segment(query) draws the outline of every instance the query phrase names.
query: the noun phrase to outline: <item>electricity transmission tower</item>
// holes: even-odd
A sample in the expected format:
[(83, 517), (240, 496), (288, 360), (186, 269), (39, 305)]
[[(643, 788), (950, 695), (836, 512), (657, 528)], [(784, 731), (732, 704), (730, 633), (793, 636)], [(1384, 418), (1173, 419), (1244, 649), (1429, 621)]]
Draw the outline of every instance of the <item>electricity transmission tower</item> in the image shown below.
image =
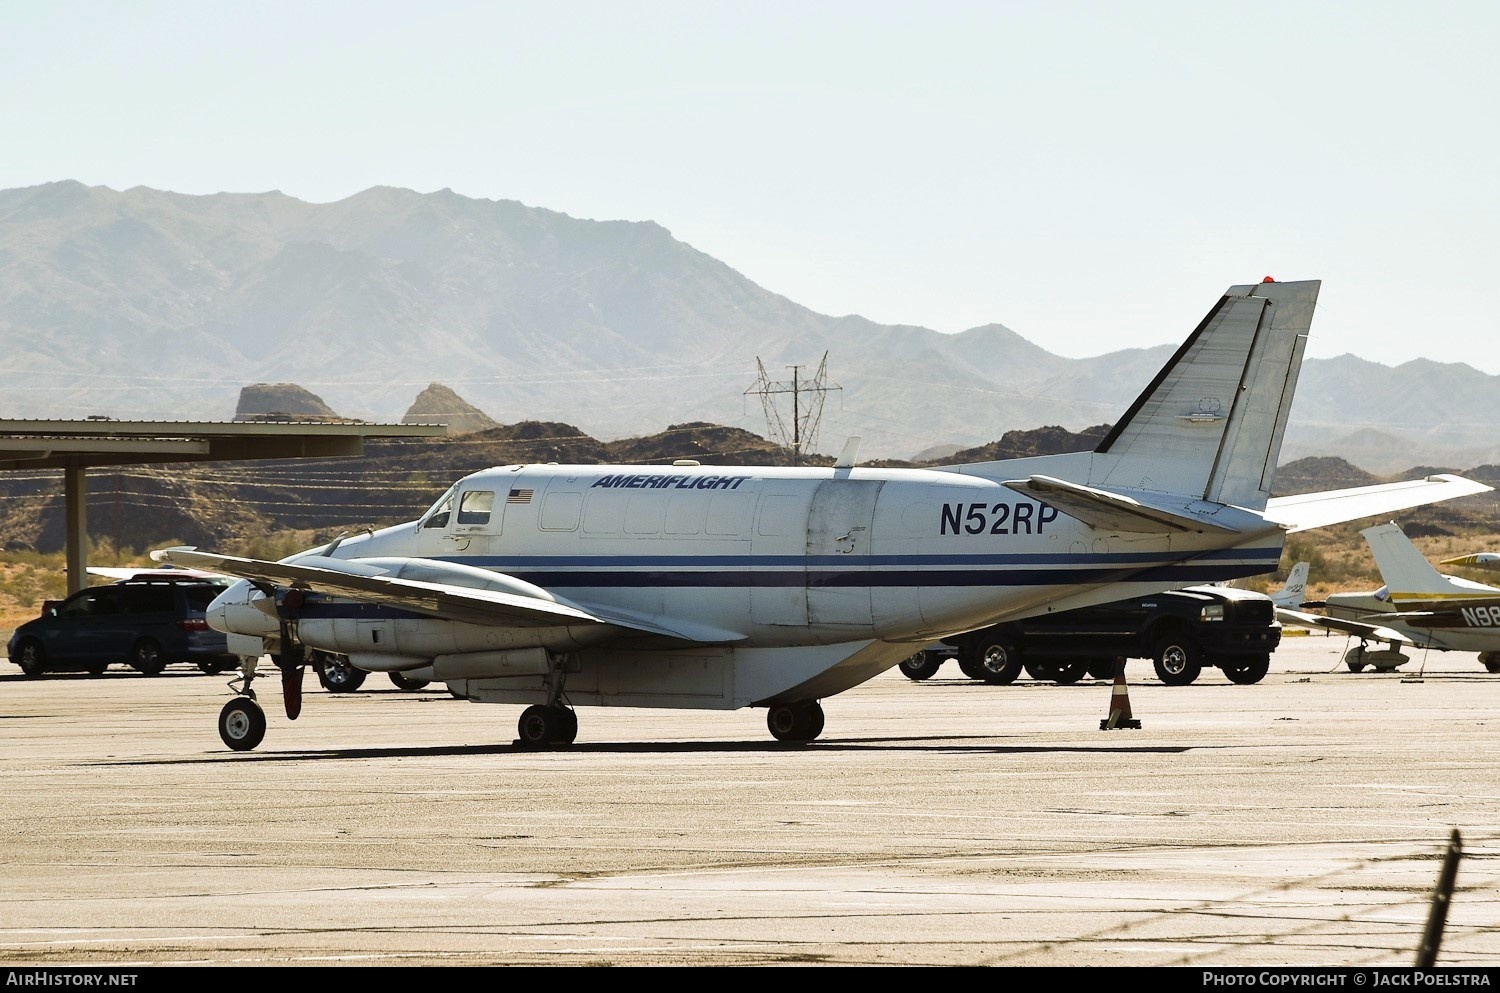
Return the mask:
[[(804, 447), (810, 450), (814, 446), (826, 393), (842, 389), (838, 384), (827, 385), (827, 352), (825, 352), (817, 371), (809, 383), (801, 379), (800, 372), (802, 366), (792, 365), (793, 378), (790, 382), (777, 382), (770, 379), (760, 359), (756, 358), (759, 376), (755, 384), (745, 391), (745, 396), (755, 392), (761, 398), (772, 440), (793, 451), (793, 465), (799, 465)], [(789, 393), (792, 398), (792, 413), (789, 429), (773, 397)]]

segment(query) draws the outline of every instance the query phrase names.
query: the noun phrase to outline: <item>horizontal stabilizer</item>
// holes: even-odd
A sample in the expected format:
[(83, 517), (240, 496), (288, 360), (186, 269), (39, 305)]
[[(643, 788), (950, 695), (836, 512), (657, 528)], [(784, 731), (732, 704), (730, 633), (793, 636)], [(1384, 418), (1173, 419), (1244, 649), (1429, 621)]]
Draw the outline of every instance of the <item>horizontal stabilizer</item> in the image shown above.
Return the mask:
[(1141, 533), (1200, 532), (1207, 531), (1234, 533), (1238, 530), (1172, 509), (1154, 506), (1125, 495), (1048, 476), (1034, 475), (1027, 479), (1006, 481), (1004, 485), (1018, 492), (1049, 505), (1090, 526), (1102, 529)]
[(1297, 532), (1384, 514), (1391, 512), (1467, 496), (1492, 490), (1490, 486), (1453, 474), (1439, 474), (1416, 480), (1272, 498), (1264, 511), (1265, 520), (1281, 525), (1289, 532)]

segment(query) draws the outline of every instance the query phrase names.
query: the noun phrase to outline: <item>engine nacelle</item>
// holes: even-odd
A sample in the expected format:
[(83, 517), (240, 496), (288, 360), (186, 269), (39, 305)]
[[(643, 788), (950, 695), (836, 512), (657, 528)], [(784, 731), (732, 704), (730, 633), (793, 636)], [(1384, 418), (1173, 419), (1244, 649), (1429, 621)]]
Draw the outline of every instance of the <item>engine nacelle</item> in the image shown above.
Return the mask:
[(418, 582), (446, 585), (514, 594), (554, 603), (563, 602), (543, 588), (508, 575), (464, 564), (432, 559), (400, 557), (376, 557), (352, 559), (331, 558), (323, 556), (308, 556), (297, 560), (295, 565), (363, 576), (380, 576)]

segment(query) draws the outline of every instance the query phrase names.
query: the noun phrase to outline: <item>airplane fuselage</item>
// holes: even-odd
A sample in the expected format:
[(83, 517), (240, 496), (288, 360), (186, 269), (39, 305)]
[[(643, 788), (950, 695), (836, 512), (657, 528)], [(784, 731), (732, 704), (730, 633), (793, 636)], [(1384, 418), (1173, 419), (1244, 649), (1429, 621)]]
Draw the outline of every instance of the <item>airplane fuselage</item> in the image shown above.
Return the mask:
[[(459, 481), (420, 520), (343, 540), (332, 553), (338, 559), (423, 559), (497, 572), (584, 607), (608, 606), (646, 617), (682, 618), (735, 635), (742, 646), (778, 647), (863, 641), (924, 642), (1041, 609), (1064, 609), (1132, 594), (1274, 571), (1282, 536), (1275, 528), (1228, 550), (1222, 535), (1104, 533), (986, 477), (950, 471), (853, 469), (733, 468), (687, 465), (629, 467), (524, 465), (483, 470)], [(308, 644), (345, 653), (390, 655), (399, 664), (440, 654), (535, 645), (569, 651), (614, 633), (584, 626), (515, 629), (499, 635), (494, 627), (408, 618), (379, 608), (324, 598), (302, 608), (299, 637)]]
[[(1419, 621), (1394, 617), (1398, 610), (1385, 590), (1375, 592), (1329, 594), (1325, 600), (1327, 616), (1386, 627), (1407, 637), (1416, 645), (1448, 651), (1487, 653), (1500, 651), (1500, 605), (1493, 601), (1500, 591), (1491, 593), (1485, 602), (1466, 604), (1449, 602), (1434, 610), (1426, 610), (1419, 600), (1402, 609), (1422, 611), (1430, 615)], [(1460, 588), (1453, 596), (1467, 592), (1479, 602), (1481, 596)]]

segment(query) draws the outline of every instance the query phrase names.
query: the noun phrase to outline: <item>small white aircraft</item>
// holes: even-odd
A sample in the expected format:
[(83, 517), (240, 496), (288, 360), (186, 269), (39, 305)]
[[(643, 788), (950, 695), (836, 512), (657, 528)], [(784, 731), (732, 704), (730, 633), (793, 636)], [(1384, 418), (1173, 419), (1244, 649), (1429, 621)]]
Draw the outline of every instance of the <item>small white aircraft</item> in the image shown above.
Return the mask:
[[(1390, 671), (1410, 660), (1400, 646), (1447, 651), (1478, 652), (1480, 663), (1491, 673), (1500, 673), (1500, 589), (1437, 572), (1394, 522), (1362, 530), (1385, 585), (1374, 591), (1329, 594), (1324, 601), (1296, 605), (1305, 608), (1322, 608), (1322, 615), (1280, 605), (1277, 612), (1283, 623), (1334, 630), (1358, 637), (1361, 643), (1344, 654), (1349, 670), (1359, 672), (1368, 666), (1379, 671)], [(1443, 564), (1475, 564), (1472, 556), (1463, 556)], [(1369, 642), (1384, 642), (1386, 649), (1370, 649)]]
[(1320, 283), (1268, 280), (1228, 289), (1094, 451), (930, 469), (856, 468), (854, 438), (833, 468), (698, 465), (512, 465), (482, 470), (458, 480), (418, 520), (337, 540), (275, 563), (174, 547), (153, 552), (154, 559), (243, 577), (210, 606), (209, 621), (244, 659), (237, 692), (219, 714), (220, 736), (232, 750), (252, 749), (263, 739), (267, 720), (250, 687), (258, 658), (268, 652), (280, 669), (287, 717), (299, 714), (302, 674), (317, 658), (339, 657), (360, 669), (446, 683), (450, 693), (477, 702), (522, 704), (517, 745), (535, 748), (575, 741), (578, 705), (731, 710), (763, 706), (771, 735), (781, 741), (810, 742), (825, 728), (822, 701), (890, 669), (931, 641), (1019, 617), (1273, 571), (1287, 533), (1485, 491), (1490, 487), (1450, 475), (1329, 493), (1268, 499)]

